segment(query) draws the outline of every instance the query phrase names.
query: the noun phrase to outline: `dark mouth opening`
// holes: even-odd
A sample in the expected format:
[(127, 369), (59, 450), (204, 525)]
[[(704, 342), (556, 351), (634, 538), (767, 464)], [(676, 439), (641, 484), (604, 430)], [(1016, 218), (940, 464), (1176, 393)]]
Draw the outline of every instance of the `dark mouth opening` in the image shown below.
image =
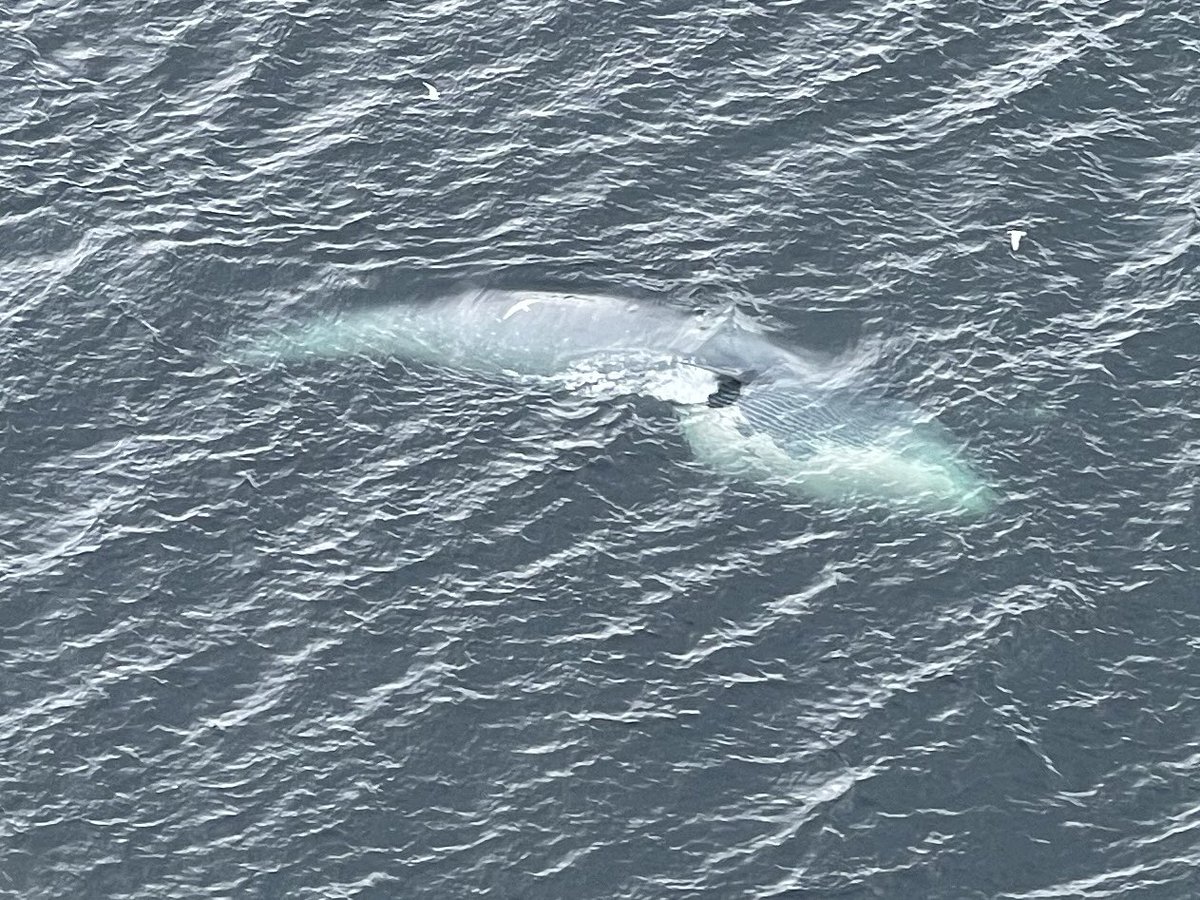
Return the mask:
[(720, 408), (732, 405), (738, 398), (744, 383), (741, 379), (726, 375), (719, 375), (717, 390), (707, 397), (707, 406), (711, 408)]

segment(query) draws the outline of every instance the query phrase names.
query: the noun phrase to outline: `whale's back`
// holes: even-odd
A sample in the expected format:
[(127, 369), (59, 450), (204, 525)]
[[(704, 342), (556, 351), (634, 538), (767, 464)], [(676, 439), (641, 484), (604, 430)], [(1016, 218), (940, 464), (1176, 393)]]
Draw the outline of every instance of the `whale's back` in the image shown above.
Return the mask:
[(448, 366), (470, 371), (554, 375), (583, 361), (644, 368), (686, 355), (705, 338), (703, 322), (678, 310), (612, 296), (543, 291), (469, 290), (430, 302), (397, 303), (324, 317), (297, 329), (269, 336), (238, 356), (245, 360), (330, 358), (363, 355)]

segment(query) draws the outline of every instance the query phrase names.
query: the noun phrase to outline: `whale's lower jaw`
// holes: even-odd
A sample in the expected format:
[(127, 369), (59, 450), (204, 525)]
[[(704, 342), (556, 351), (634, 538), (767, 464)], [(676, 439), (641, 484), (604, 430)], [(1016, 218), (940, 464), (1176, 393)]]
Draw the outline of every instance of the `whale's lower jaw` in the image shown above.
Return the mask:
[(939, 441), (881, 436), (880, 441), (845, 443), (834, 439), (816, 440), (802, 450), (782, 448), (769, 434), (751, 427), (736, 406), (728, 408), (687, 410), (682, 416), (683, 432), (696, 459), (715, 470), (738, 479), (773, 486), (820, 501), (836, 501), (840, 506), (850, 499), (914, 511), (943, 512), (968, 516), (984, 514), (996, 504), (996, 494), (973, 472), (963, 466)]

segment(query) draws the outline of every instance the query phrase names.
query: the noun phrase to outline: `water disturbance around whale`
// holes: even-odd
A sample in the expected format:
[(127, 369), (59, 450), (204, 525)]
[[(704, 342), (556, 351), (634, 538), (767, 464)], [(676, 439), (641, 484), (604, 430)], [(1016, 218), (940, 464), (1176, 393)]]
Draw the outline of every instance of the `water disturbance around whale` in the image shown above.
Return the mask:
[(557, 379), (569, 385), (580, 373), (603, 373), (626, 392), (657, 397), (675, 407), (685, 437), (696, 458), (719, 472), (829, 501), (857, 498), (901, 508), (979, 514), (993, 506), (997, 495), (958, 452), (950, 434), (903, 404), (864, 395), (845, 384), (828, 365), (750, 330), (729, 315), (694, 315), (660, 304), (600, 294), (541, 291), (470, 290), (430, 302), (396, 303), (309, 322), (256, 341), (233, 356), (240, 362), (296, 361), (361, 355), (380, 356), (486, 374)]

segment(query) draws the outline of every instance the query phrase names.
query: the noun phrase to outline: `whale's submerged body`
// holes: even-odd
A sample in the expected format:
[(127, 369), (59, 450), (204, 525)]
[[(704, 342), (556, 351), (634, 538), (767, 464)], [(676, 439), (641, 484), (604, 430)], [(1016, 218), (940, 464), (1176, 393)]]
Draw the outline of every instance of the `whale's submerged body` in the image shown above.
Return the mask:
[(376, 354), (485, 373), (559, 377), (583, 371), (612, 373), (636, 389), (675, 401), (686, 438), (697, 458), (719, 471), (825, 499), (862, 498), (900, 507), (970, 513), (985, 512), (995, 501), (994, 493), (957, 452), (947, 433), (933, 423), (921, 423), (915, 411), (901, 404), (862, 397), (832, 383), (826, 368), (724, 318), (696, 316), (666, 307), (602, 295), (474, 290), (427, 304), (402, 304), (367, 310), (311, 324), (256, 344), (242, 359), (288, 359)]

